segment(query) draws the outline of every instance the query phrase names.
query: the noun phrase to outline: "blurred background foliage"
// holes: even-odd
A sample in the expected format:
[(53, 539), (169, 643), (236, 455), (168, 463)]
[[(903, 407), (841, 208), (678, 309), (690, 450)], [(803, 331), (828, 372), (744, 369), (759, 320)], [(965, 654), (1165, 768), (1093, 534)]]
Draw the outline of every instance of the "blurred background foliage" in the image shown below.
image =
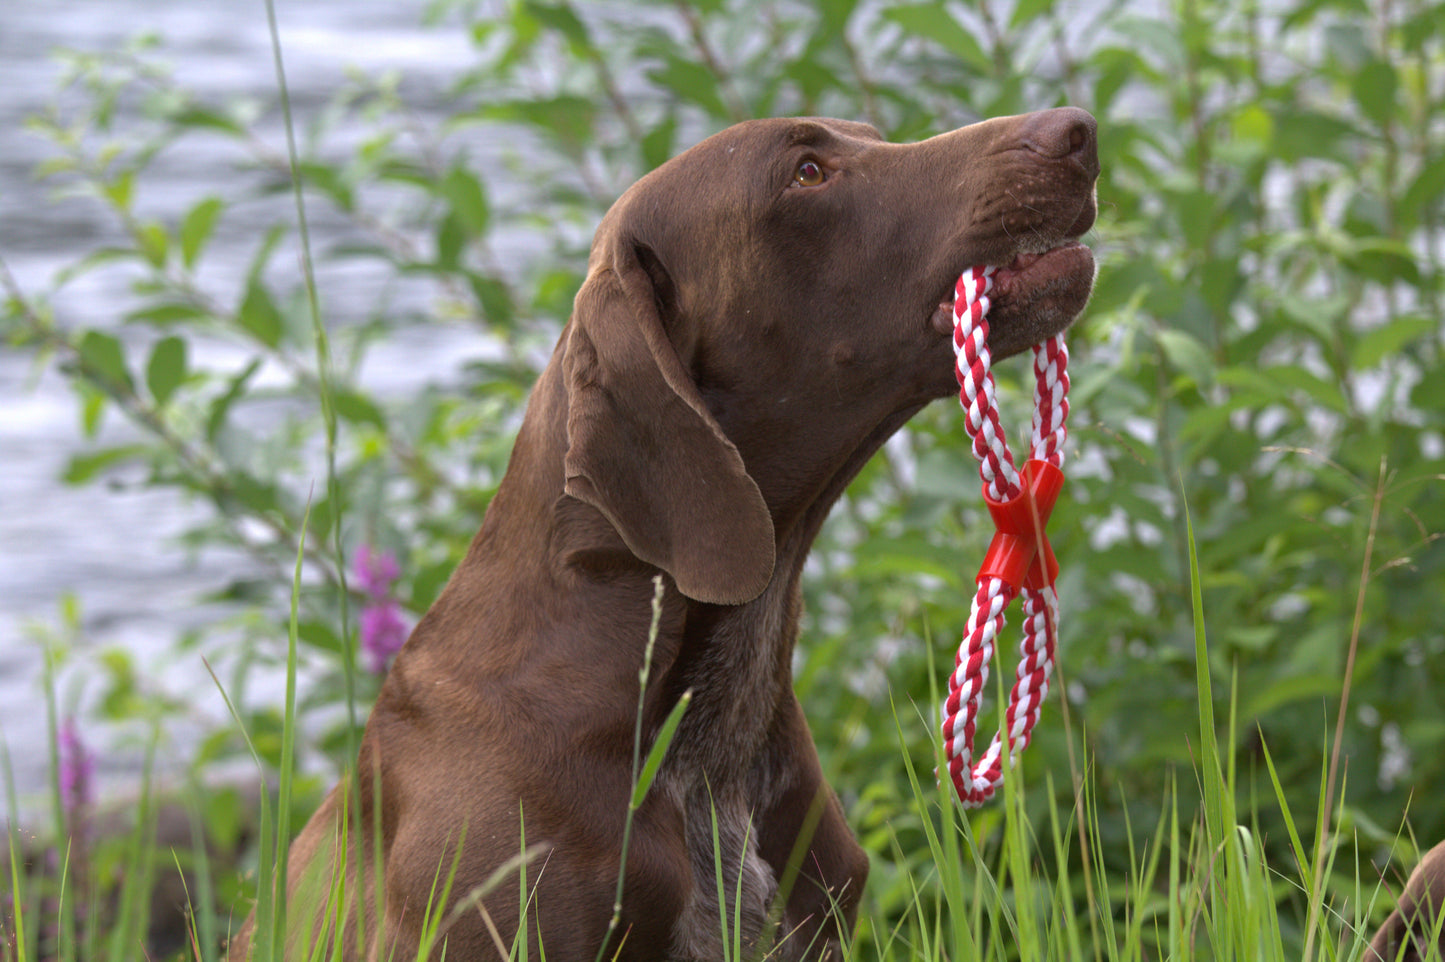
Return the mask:
[[(1196, 531), (1216, 692), (1237, 686), (1235, 760), (1265, 844), (1290, 863), (1259, 753), (1266, 742), (1297, 812), (1314, 812), (1353, 637), (1359, 640), (1344, 734), (1346, 834), (1378, 860), (1406, 814), (1422, 842), (1445, 835), (1445, 625), (1439, 592), (1445, 587), (1445, 338), (1441, 318), (1445, 153), (1445, 4), (1435, 0), (1215, 0), (955, 3), (764, 0), (599, 3), (445, 0), (428, 10), (435, 29), (468, 33), (476, 56), (449, 93), (450, 116), (437, 126), (419, 123), (395, 78), (356, 77), (328, 103), (297, 106), (306, 208), (338, 238), (314, 250), (320, 265), (380, 264), (419, 298), (331, 330), (329, 360), (315, 350), (292, 213), (255, 232), (253, 262), (241, 278), (207, 272), (208, 243), (242, 205), (291, 189), (276, 107), (207, 102), (169, 80), (162, 42), (117, 54), (72, 53), (67, 83), (83, 106), (33, 122), (54, 147), (44, 183), (87, 194), (112, 214), (127, 242), (82, 252), (48, 291), (7, 286), (3, 315), (8, 344), (62, 370), (74, 388), (81, 433), (95, 440), (103, 418), (122, 416), (141, 429), (122, 446), (93, 441), (69, 462), (66, 483), (93, 486), (121, 477), (209, 506), (187, 546), (222, 545), (247, 555), (215, 629), (177, 638), (178, 658), (209, 658), (270, 762), (277, 759), (280, 691), (275, 687), (302, 515), (312, 501), (300, 619), (313, 789), (330, 783), (349, 759), (344, 652), (355, 652), (357, 590), (341, 591), (352, 552), (365, 543), (401, 559), (395, 596), (416, 618), (461, 557), (501, 476), (526, 393), (569, 313), (598, 217), (635, 177), (708, 133), (749, 116), (817, 114), (869, 120), (891, 139), (917, 139), (990, 116), (1074, 103), (1100, 119), (1096, 295), (1072, 339), (1074, 383), (1067, 488), (1050, 529), (1063, 566), (1060, 676), (1022, 770), (1042, 814), (1046, 772), (1066, 806), (1088, 760), (1106, 840), (1151, 830), (1174, 777), (1190, 813), (1197, 717), (1185, 533), (1186, 510)], [(875, 861), (866, 916), (884, 921), (905, 903), (928, 854), (901, 770), (895, 713), (917, 765), (931, 767), (938, 666), (952, 657), (989, 530), (956, 406), (936, 403), (870, 464), (835, 511), (811, 559), (796, 682), (831, 779)], [(468, 331), (489, 350), (458, 377), (398, 396), (366, 389), (359, 372), (394, 339), (437, 325)], [(199, 137), (233, 144), (235, 167), (215, 170), (215, 190), (175, 220), (147, 220), (134, 203), (159, 152), (182, 152)], [(208, 691), (158, 691), (115, 654), (99, 665), (103, 718), (178, 724)], [(119, 263), (134, 273), (129, 296), (103, 324), (78, 326), (50, 309), (54, 294), (82, 272)], [(202, 780), (243, 753), (234, 725), (217, 724), (191, 762)], [(1010, 424), (1027, 424), (1022, 364), (999, 372)], [(326, 485), (327, 415), (335, 415), (335, 485)], [(378, 681), (358, 671), (360, 718)], [(995, 811), (975, 818), (985, 837)]]

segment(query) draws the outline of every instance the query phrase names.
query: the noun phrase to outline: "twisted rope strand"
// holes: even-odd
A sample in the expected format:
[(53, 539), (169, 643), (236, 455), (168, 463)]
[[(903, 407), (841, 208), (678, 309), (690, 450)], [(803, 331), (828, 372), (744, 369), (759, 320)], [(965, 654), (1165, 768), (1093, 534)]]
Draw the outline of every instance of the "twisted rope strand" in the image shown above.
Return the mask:
[[(988, 668), (1005, 622), (1004, 612), (1015, 596), (1022, 595), (1023, 617), (1020, 657), (1004, 718), (1010, 768), (1029, 742), (1048, 691), (1056, 651), (1058, 600), (1053, 586), (1015, 588), (1002, 578), (981, 574), (949, 685), (942, 729), (948, 773), (963, 806), (979, 807), (995, 794), (1003, 779), (1004, 733), (996, 734), (985, 752), (975, 762), (973, 748), (979, 711), (988, 677)], [(1010, 452), (996, 409), (987, 318), (995, 268), (977, 266), (964, 273), (956, 287), (954, 346), (961, 404), (986, 495), (995, 502), (1010, 502), (1023, 492), (1023, 480)], [(1061, 468), (1068, 410), (1067, 350), (1061, 333), (1034, 347), (1035, 396), (1031, 449), (1033, 459)]]
[(974, 455), (980, 462), (981, 477), (994, 500), (1006, 500), (1017, 495), (1020, 489), (1019, 476), (998, 417), (995, 400), (995, 383), (991, 370), (992, 357), (987, 342), (989, 327), (986, 316), (990, 305), (988, 293), (992, 288), (994, 267), (983, 267), (964, 273), (956, 286), (954, 349), (957, 357), (955, 373), (961, 387), (960, 400), (965, 412), (966, 429), (972, 441)]
[(1032, 440), (1032, 457), (1062, 467), (1064, 442), (1066, 438), (1066, 420), (1069, 408), (1067, 394), (1070, 384), (1067, 372), (1068, 353), (1062, 334), (1057, 334), (1042, 344), (1034, 346), (1034, 369), (1036, 380)]

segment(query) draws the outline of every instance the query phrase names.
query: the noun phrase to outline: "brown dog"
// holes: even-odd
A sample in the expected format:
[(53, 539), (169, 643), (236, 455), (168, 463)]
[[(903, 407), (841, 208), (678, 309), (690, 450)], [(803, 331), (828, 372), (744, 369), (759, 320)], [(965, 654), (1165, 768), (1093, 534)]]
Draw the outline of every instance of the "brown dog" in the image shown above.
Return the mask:
[(1429, 957), (1430, 947), (1435, 946), (1437, 958), (1445, 959), (1445, 923), (1440, 922), (1445, 909), (1445, 842), (1441, 842), (1428, 852), (1410, 876), (1398, 904), (1376, 933), (1362, 962), (1421, 962)]
[[(912, 145), (888, 144), (868, 125), (812, 118), (746, 122), (709, 138), (638, 181), (602, 219), (574, 313), (532, 395), (506, 475), (467, 556), (398, 657), (369, 720), (358, 763), (360, 792), (336, 789), (292, 846), (293, 937), (314, 938), (327, 922), (297, 891), (349, 882), (344, 958), (415, 958), (435, 880), (456, 866), (453, 903), (534, 843), (524, 926), (517, 876), (447, 921), (448, 962), (494, 958), (519, 937), (554, 961), (608, 959), (722, 959), (716, 866), (720, 863), (728, 930), (739, 924), (745, 947), (759, 948), (777, 911), (778, 958), (823, 957), (848, 935), (869, 864), (825, 781), (790, 679), (804, 559), (833, 502), (881, 444), (929, 401), (955, 393), (949, 304), (956, 277), (971, 264), (999, 265), (991, 318), (994, 357), (1011, 355), (1065, 328), (1081, 311), (1093, 286), (1093, 256), (1075, 241), (1095, 223), (1095, 120), (1082, 110), (1064, 108), (980, 123)], [(632, 824), (619, 927), (609, 936), (633, 763), (634, 729), (655, 574), (666, 587), (642, 725), (648, 743), (685, 690), (693, 695), (655, 784)], [(797, 879), (782, 905), (772, 905), (797, 845)], [(382, 866), (373, 865), (370, 826), (378, 826)], [(354, 845), (339, 859), (342, 828)], [(247, 954), (244, 934), (231, 958)]]

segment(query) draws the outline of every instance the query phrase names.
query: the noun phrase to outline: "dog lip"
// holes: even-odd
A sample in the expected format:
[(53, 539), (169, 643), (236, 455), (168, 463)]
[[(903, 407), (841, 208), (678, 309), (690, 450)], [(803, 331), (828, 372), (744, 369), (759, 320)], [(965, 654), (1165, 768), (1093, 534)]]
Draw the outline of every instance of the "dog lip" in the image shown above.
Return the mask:
[[(1092, 265), (1092, 251), (1076, 238), (1067, 238), (1061, 242), (1035, 250), (1018, 250), (1007, 264), (996, 265), (990, 296), (993, 305), (1004, 304), (1032, 281), (1037, 280), (1043, 285), (1054, 278), (1043, 275), (1051, 274), (1056, 267), (1067, 272), (1070, 266), (1067, 261), (1077, 256), (1078, 251), (1087, 252)], [(955, 276), (945, 297), (941, 298), (931, 318), (931, 325), (938, 333), (951, 336), (955, 325), (954, 310), (956, 302), (956, 282), (961, 270)]]
[[(1078, 250), (1088, 251), (1087, 247), (1076, 239), (1070, 239), (1040, 252), (1020, 252), (1008, 264), (999, 268), (994, 275), (992, 295), (995, 301), (1001, 301), (1022, 283), (1027, 283), (1031, 273), (1048, 273), (1048, 269), (1054, 267)], [(1045, 263), (1044, 267), (1039, 267), (1041, 262)]]
[(953, 314), (954, 300), (949, 299), (940, 301), (930, 319), (933, 330), (942, 335), (951, 336), (954, 325), (954, 318)]

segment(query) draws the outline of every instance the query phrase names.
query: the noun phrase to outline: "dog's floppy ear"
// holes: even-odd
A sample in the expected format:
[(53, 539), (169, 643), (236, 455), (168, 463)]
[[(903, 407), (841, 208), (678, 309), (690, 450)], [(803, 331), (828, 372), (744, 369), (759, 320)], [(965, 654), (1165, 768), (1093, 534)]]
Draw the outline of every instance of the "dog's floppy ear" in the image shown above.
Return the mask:
[(622, 250), (609, 265), (596, 265), (578, 295), (563, 360), (568, 396), (566, 493), (601, 510), (635, 556), (670, 573), (683, 595), (712, 604), (741, 604), (758, 596), (771, 580), (775, 556), (772, 521), (759, 489), (746, 470), (738, 452), (711, 415), (663, 329), (652, 280), (633, 250)]

